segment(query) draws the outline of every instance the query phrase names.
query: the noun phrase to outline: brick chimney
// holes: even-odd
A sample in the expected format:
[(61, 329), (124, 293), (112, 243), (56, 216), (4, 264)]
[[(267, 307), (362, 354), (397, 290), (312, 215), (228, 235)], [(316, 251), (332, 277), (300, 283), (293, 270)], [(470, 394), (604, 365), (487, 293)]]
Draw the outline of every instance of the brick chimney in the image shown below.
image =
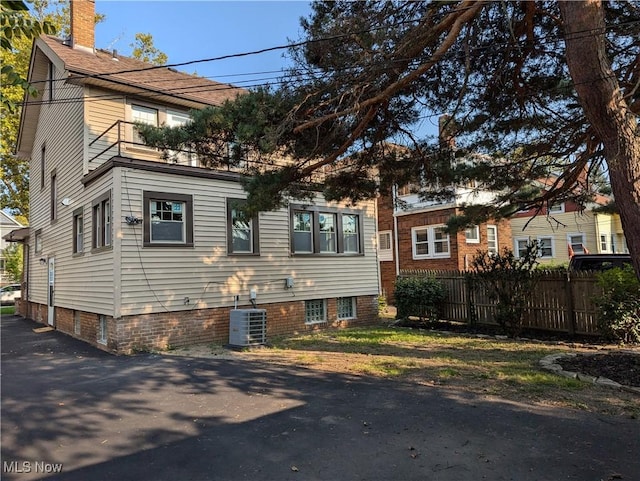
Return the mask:
[(95, 0), (71, 0), (70, 5), (71, 41), (72, 48), (88, 51), (93, 53), (95, 45)]

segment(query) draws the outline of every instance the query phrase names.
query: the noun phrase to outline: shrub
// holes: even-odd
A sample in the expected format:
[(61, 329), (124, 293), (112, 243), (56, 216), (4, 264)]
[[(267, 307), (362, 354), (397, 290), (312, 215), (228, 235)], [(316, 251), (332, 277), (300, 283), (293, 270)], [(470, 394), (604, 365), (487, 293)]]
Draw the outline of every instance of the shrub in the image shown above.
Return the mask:
[(478, 282), (486, 288), (488, 297), (496, 303), (496, 309), (495, 320), (507, 334), (513, 337), (518, 336), (522, 330), (523, 316), (528, 296), (534, 287), (538, 277), (535, 273), (539, 246), (535, 241), (528, 244), (525, 251), (517, 258), (510, 249), (505, 248), (499, 253), (490, 255), (486, 252), (479, 252), (472, 261), (472, 268), (474, 272), (471, 277), (471, 282)]
[(441, 313), (441, 307), (446, 295), (446, 288), (434, 277), (426, 276), (424, 277), (414, 277), (404, 278), (400, 277), (396, 280), (394, 293), (397, 310), (396, 318), (406, 318), (410, 316), (416, 316), (423, 320), (436, 321)]
[(603, 294), (595, 299), (598, 310), (598, 327), (607, 339), (619, 342), (630, 343), (640, 343), (640, 284), (631, 265), (623, 268), (614, 268), (597, 274), (597, 283), (603, 290)]

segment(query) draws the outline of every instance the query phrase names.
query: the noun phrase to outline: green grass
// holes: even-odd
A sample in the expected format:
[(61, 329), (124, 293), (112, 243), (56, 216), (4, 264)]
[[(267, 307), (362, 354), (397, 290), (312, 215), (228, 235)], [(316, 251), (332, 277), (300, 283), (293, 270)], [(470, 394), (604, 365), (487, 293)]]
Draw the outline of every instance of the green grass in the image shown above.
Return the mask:
[(322, 331), (299, 336), (272, 340), (271, 344), (276, 349), (291, 351), (312, 351), (316, 353), (340, 353), (348, 355), (363, 355), (350, 365), (350, 371), (386, 377), (397, 377), (413, 374), (435, 381), (464, 384), (474, 383), (479, 386), (489, 383), (494, 387), (516, 388), (524, 392), (537, 393), (549, 388), (557, 388), (578, 390), (585, 388), (586, 384), (576, 380), (563, 377), (541, 370), (538, 363), (543, 356), (563, 350), (556, 346), (507, 340), (483, 339), (458, 334), (416, 330), (405, 328), (378, 327), (374, 328), (355, 328), (333, 331)]
[(7, 315), (11, 315), (15, 314), (15, 306), (1, 306), (0, 309), (0, 315), (4, 316)]

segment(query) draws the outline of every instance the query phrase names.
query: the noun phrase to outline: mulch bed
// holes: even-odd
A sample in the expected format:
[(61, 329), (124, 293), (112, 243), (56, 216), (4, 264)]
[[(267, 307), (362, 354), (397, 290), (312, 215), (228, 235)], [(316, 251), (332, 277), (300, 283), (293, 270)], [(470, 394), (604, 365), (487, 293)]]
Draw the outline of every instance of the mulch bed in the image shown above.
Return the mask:
[(565, 371), (579, 372), (593, 376), (607, 378), (626, 386), (640, 387), (640, 355), (628, 353), (609, 353), (605, 354), (584, 355), (580, 354), (574, 357), (565, 357), (556, 361)]

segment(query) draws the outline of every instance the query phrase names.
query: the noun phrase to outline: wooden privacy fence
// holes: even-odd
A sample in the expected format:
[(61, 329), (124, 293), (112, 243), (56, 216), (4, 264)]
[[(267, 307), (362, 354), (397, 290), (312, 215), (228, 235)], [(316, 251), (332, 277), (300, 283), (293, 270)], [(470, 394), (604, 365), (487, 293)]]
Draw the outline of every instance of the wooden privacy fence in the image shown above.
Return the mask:
[[(539, 279), (528, 297), (523, 318), (523, 327), (576, 334), (599, 335), (596, 319), (596, 307), (592, 299), (603, 291), (597, 286), (595, 274), (591, 272), (580, 272), (568, 274), (560, 271), (545, 271), (539, 273)], [(496, 308), (496, 302), (490, 299), (488, 293), (482, 283), (471, 281), (473, 274), (461, 271), (402, 270), (399, 277), (434, 277), (446, 287), (447, 296), (443, 306), (443, 319), (470, 323), (497, 325), (494, 319)]]

